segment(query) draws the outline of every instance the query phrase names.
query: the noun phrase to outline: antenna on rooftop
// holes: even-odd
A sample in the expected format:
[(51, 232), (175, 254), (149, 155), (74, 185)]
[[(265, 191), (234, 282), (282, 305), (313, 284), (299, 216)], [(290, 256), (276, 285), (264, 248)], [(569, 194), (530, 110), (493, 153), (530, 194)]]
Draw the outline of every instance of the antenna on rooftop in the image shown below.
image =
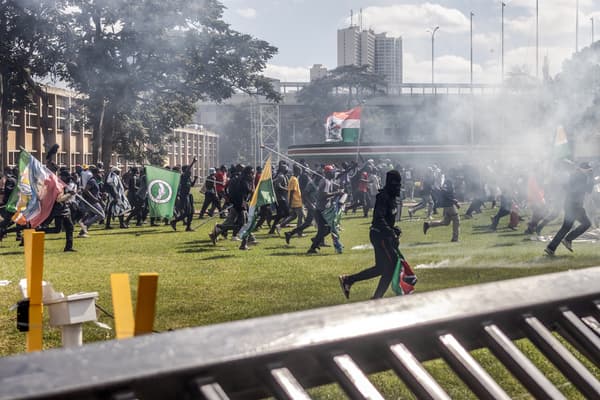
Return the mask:
[(363, 29), (363, 19), (362, 8), (360, 8), (359, 15), (359, 21), (360, 31), (364, 30)]

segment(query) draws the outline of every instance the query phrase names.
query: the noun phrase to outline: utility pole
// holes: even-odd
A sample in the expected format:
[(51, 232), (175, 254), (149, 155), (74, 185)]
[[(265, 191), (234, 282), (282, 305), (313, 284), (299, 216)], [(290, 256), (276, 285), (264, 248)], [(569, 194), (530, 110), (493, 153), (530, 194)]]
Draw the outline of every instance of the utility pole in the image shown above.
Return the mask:
[(578, 51), (578, 40), (579, 22), (579, 0), (576, 0), (576, 24), (575, 31), (576, 47), (575, 49), (577, 53)]
[(539, 0), (536, 0), (536, 79), (539, 79)]
[(471, 92), (473, 92), (473, 18), (474, 14), (472, 11), (470, 14), (470, 80)]
[(595, 40), (594, 35), (594, 18), (592, 17), (590, 18), (591, 22), (591, 43), (593, 44)]
[(431, 81), (433, 87), (435, 81), (434, 78), (434, 62), (435, 58), (434, 53), (434, 47), (435, 33), (439, 30), (439, 26), (437, 26), (432, 30), (427, 32), (431, 32), (431, 38), (432, 36), (431, 43)]
[(504, 83), (504, 7), (506, 7), (506, 3), (502, 2), (502, 38), (501, 42), (502, 54), (501, 58), (502, 66), (502, 78), (501, 82)]

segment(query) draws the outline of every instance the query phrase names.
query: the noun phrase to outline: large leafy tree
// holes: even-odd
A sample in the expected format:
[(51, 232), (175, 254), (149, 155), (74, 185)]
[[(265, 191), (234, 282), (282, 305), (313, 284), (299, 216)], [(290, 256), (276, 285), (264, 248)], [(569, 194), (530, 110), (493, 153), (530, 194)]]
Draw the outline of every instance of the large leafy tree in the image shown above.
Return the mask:
[(47, 111), (48, 103), (46, 93), (36, 79), (56, 72), (56, 68), (60, 55), (60, 45), (54, 32), (58, 16), (57, 8), (60, 4), (60, 0), (0, 0), (0, 135), (2, 139), (0, 143), (0, 165), (6, 164), (8, 131), (12, 119), (9, 113), (11, 109), (20, 109), (34, 103), (34, 97), (40, 99), (42, 106), (41, 124), (43, 132), (45, 145), (52, 145), (47, 117)]
[(386, 85), (384, 77), (369, 71), (367, 65), (359, 66), (350, 65), (339, 67), (330, 71), (322, 78), (313, 81), (298, 92), (297, 97), (298, 101), (305, 106), (302, 117), (310, 121), (311, 131), (315, 133), (314, 139), (321, 137), (326, 117), (335, 111), (340, 111), (351, 108), (364, 103), (369, 98), (383, 94)]
[(109, 164), (113, 151), (137, 158), (159, 155), (170, 130), (190, 122), (198, 100), (207, 99), (218, 101), (228, 98), (237, 91), (265, 94), (269, 99), (278, 100), (278, 95), (260, 73), (277, 50), (265, 42), (233, 30), (222, 20), (223, 6), (216, 0), (191, 1), (187, 0), (70, 0), (64, 14), (64, 23), (60, 27), (65, 48), (63, 78), (79, 91), (88, 96), (85, 102), (94, 132), (95, 158)]
[(551, 84), (551, 91), (555, 104), (554, 114), (560, 118), (567, 129), (568, 134), (573, 135), (589, 133), (598, 133), (600, 124), (600, 40), (574, 54), (572, 58), (566, 60), (563, 64), (562, 70)]

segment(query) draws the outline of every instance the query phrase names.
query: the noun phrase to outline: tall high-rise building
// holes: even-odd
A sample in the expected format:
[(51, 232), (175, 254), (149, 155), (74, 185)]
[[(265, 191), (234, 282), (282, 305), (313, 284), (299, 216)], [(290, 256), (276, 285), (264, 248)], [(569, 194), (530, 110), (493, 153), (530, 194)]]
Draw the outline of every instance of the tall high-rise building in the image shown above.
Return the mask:
[(338, 30), (337, 35), (337, 67), (347, 65), (361, 65), (360, 44), (360, 30), (358, 26), (350, 26), (350, 27)]
[(327, 73), (327, 68), (325, 67), (321, 64), (314, 64), (310, 69), (310, 80), (311, 82), (317, 79), (319, 79), (325, 77)]
[(369, 71), (374, 72), (383, 76), (388, 84), (398, 84), (403, 82), (403, 58), (402, 37), (387, 37), (385, 33), (376, 34), (373, 30), (362, 30), (357, 26), (350, 26), (350, 27), (338, 30), (337, 52), (338, 56), (338, 66), (351, 65), (369, 65)]
[(374, 72), (375, 62), (375, 33), (371, 30), (363, 30), (360, 34), (360, 65), (369, 65), (368, 71)]
[(390, 84), (399, 84), (403, 82), (403, 56), (402, 37), (387, 37), (385, 33), (375, 34), (374, 71), (375, 73), (385, 77), (386, 82)]

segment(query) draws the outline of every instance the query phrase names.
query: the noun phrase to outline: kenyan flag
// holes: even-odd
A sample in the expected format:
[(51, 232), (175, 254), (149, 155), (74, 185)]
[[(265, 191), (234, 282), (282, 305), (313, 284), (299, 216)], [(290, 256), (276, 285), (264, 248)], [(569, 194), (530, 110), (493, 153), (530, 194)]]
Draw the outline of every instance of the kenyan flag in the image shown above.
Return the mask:
[(555, 160), (568, 159), (571, 157), (570, 145), (569, 144), (566, 132), (562, 126), (558, 126), (555, 135), (553, 149), (552, 153)]

